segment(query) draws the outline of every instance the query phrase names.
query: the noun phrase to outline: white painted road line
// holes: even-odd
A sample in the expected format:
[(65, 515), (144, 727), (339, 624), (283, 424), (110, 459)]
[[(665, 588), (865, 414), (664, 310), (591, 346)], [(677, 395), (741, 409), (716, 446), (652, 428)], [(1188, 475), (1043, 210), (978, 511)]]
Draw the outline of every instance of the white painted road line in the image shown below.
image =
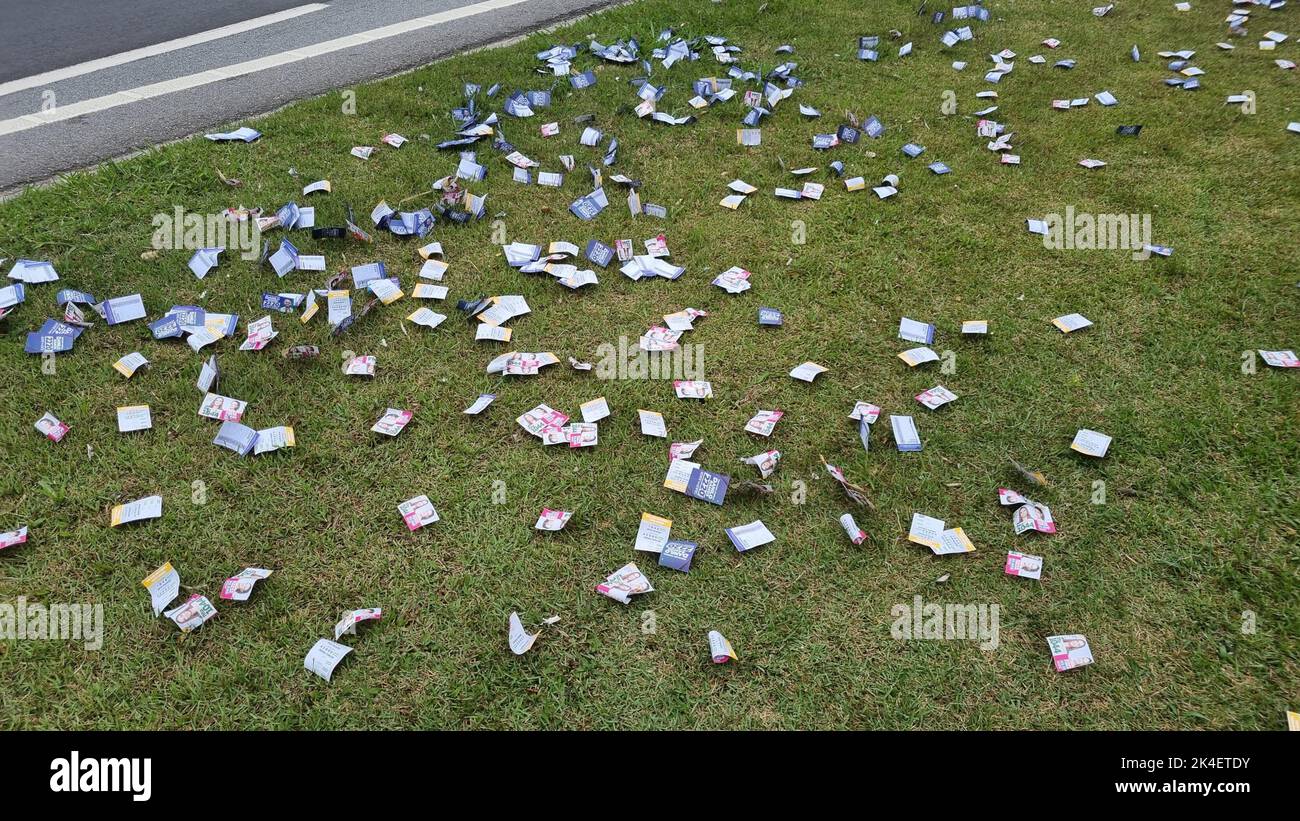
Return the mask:
[(478, 3), (397, 23), (265, 57), (218, 68), (45, 110), (0, 122), (0, 136), (20, 132), (42, 125), (78, 117), (146, 99), (157, 97), (327, 54), (371, 42), (404, 34), (463, 18), (520, 4), (528, 0), (486, 0)]
[(35, 87), (44, 86), (70, 78), (170, 52), (242, 33), (327, 8), (326, 3), (311, 3), (199, 33), (97, 59), (0, 84), (0, 97)]

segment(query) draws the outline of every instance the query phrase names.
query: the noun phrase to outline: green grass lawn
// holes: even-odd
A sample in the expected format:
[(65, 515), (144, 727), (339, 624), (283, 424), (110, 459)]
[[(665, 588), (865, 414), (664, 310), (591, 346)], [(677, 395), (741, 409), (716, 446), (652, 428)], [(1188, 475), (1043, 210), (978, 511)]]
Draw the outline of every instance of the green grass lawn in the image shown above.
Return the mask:
[[(357, 89), (354, 116), (333, 93), (249, 122), (266, 135), (251, 145), (189, 139), (34, 190), (0, 205), (0, 257), (53, 260), (63, 282), (37, 286), (0, 329), (0, 531), (29, 525), (31, 542), (0, 553), (0, 600), (103, 603), (107, 632), (98, 652), (72, 642), (0, 641), (0, 724), (12, 728), (1281, 728), (1300, 701), (1297, 373), (1266, 368), (1243, 374), (1242, 351), (1300, 347), (1294, 212), (1300, 177), (1298, 75), (1272, 63), (1298, 57), (1294, 38), (1268, 53), (1254, 45), (1269, 28), (1300, 35), (1297, 9), (1267, 12), (1225, 53), (1227, 2), (1125, 3), (1103, 20), (1068, 0), (992, 0), (993, 21), (971, 23), (976, 38), (945, 51), (917, 2), (645, 1)], [(153, 214), (314, 203), (318, 225), (340, 225), (346, 201), (362, 221), (376, 202), (433, 205), (430, 182), (455, 170), (456, 154), (432, 148), (450, 135), (465, 80), (510, 90), (547, 87), (533, 54), (556, 43), (637, 37), (647, 52), (668, 26), (687, 37), (719, 34), (742, 46), (741, 66), (764, 72), (790, 58), (804, 84), (764, 122), (761, 147), (737, 146), (740, 99), (705, 110), (693, 125), (669, 128), (634, 117), (633, 68), (578, 57), (600, 80), (525, 121), (504, 118), (505, 136), (550, 171), (567, 152), (579, 162), (560, 190), (514, 184), (502, 155), (480, 142), (489, 217), (466, 227), (435, 226), (450, 263), (448, 321), (433, 332), (403, 322), (415, 300), (377, 308), (336, 339), (323, 320), (274, 315), (279, 337), (260, 354), (235, 350), (265, 291), (305, 291), (323, 278), (299, 271), (284, 279), (229, 252), (204, 282), (187, 271), (188, 250), (148, 257)], [(90, 328), (48, 376), (22, 342), (49, 315), (60, 286), (107, 298), (141, 291), (152, 320), (175, 303), (240, 314), (238, 338), (217, 343), (225, 394), (248, 400), (250, 426), (293, 425), (297, 448), (245, 459), (211, 445), (217, 424), (197, 417), (199, 356), (178, 340), (153, 341), (144, 322)], [(636, 338), (666, 313), (690, 306), (710, 311), (682, 341), (701, 345), (714, 399), (688, 404), (663, 380), (600, 381), (560, 363), (529, 379), (485, 375), (487, 361), (509, 349), (594, 359), (599, 344)], [(498, 213), (510, 242), (666, 237), (682, 279), (631, 282), (611, 266), (579, 293), (508, 267), (490, 235)], [(695, 460), (738, 481), (758, 474), (736, 460), (774, 446), (784, 454), (767, 498), (731, 494), (721, 509), (662, 488), (668, 442), (639, 434), (637, 408), (663, 411), (672, 441), (705, 439)], [(1070, 206), (1080, 212), (1152, 214), (1154, 242), (1175, 247), (1173, 258), (1134, 262), (1125, 250), (1049, 251), (1024, 222)], [(140, 579), (171, 560), (187, 589), (216, 599), (221, 580), (248, 565), (276, 573), (192, 635), (153, 615)], [(1001, 630), (996, 651), (969, 641), (895, 641), (890, 607), (919, 595), (928, 603), (997, 603)], [(602, 151), (577, 144), (585, 112), (623, 145), (613, 169), (643, 181), (642, 200), (667, 206), (668, 220), (629, 216), (621, 188), (607, 183), (612, 206), (590, 224), (567, 213)], [(540, 401), (567, 412), (602, 394), (613, 408), (595, 449), (544, 448), (513, 421)], [(373, 246), (290, 235), (304, 253), (325, 253), (330, 271), (382, 259), (410, 290), (421, 242), (378, 233)], [(384, 607), (328, 684), (303, 669), (303, 656), (347, 608)], [(454, 299), (523, 293), (532, 307), (507, 345), (474, 341)], [(631, 550), (642, 510), (674, 519), (673, 536), (701, 543), (689, 576), (665, 569)], [(964, 528), (978, 552), (940, 559), (905, 539), (914, 510)], [(977, 91), (992, 87), (1024, 165), (1003, 167), (976, 134)], [(901, 363), (900, 316), (936, 323), (935, 350), (955, 352), (956, 374)], [(1051, 505), (1061, 532), (1015, 536), (996, 488), (1013, 487)], [(870, 541), (854, 548), (835, 521), (849, 503), (820, 467), (821, 454), (869, 490), (876, 511), (853, 510)], [(684, 115), (695, 78), (726, 75), (701, 43), (701, 60), (652, 73), (668, 90), (659, 108)], [(647, 571), (657, 590), (622, 607), (592, 587), (630, 559)], [(847, 111), (884, 120), (885, 136), (816, 153), (811, 135), (835, 130)], [(1064, 675), (1053, 672), (1045, 636), (1078, 632), (1089, 636), (1096, 664)], [(1206, 74), (1198, 92), (1167, 88), (1160, 51), (1189, 48)], [(111, 506), (155, 493), (165, 496), (163, 519), (110, 530)], [(531, 628), (553, 613), (562, 616), (523, 658), (509, 653), (505, 623), (515, 609)], [(874, 186), (888, 172), (902, 177), (895, 199), (846, 190), (824, 170), (833, 158)], [(822, 201), (775, 200), (772, 188), (795, 184), (784, 168), (817, 165)], [(778, 541), (741, 556), (722, 529), (762, 518)], [(443, 521), (408, 534), (395, 506), (425, 492)], [(888, 413), (914, 415), (925, 450), (899, 454), (888, 433)], [(1046, 557), (1042, 582), (1006, 577), (1001, 565), (1012, 548)], [(866, 454), (848, 414), (857, 399), (885, 409)], [(368, 432), (386, 406), (414, 409), (414, 422), (395, 440)], [(149, 403), (153, 430), (119, 435), (114, 407)], [(1078, 427), (1115, 437), (1103, 461), (1069, 451)], [(344, 349), (379, 357), (373, 381), (344, 378), (338, 367)], [(753, 271), (752, 290), (732, 297), (709, 282), (732, 264)], [(775, 407), (787, 412), (769, 441), (742, 431), (750, 414)], [(1121, 104), (1054, 112), (1049, 101), (1106, 90)], [(732, 640), (739, 663), (711, 665), (705, 635), (715, 628)], [(543, 505), (576, 511), (563, 533), (531, 529)], [(995, 87), (984, 82), (991, 52), (1015, 50), (1015, 70)], [(57, 446), (31, 427), (46, 409), (73, 427)], [(961, 399), (934, 413), (912, 395), (941, 382)], [(760, 188), (734, 213), (717, 205), (737, 176)], [(138, 349), (154, 364), (127, 382), (110, 363)], [(279, 354), (291, 344), (320, 344), (321, 361), (292, 364)], [(1065, 336), (1049, 320), (1077, 310), (1096, 326)], [(880, 62), (858, 62), (856, 37), (882, 34)], [(805, 359), (831, 368), (810, 386), (786, 375)], [(1029, 488), (1007, 457), (1045, 472), (1052, 486)], [(990, 336), (970, 342), (958, 333), (962, 319), (988, 319)], [(757, 327), (759, 305), (784, 310), (784, 328)], [(460, 414), (481, 391), (499, 396), (481, 417)], [(334, 193), (304, 202), (301, 186), (328, 177)], [(1223, 100), (1249, 88), (1258, 98), (1254, 116)], [(412, 140), (398, 151), (377, 142), (392, 130)], [(352, 145), (380, 146), (368, 163), (349, 156)], [(1146, 126), (1137, 140), (1113, 133), (1129, 122)], [(956, 92), (958, 113), (942, 113), (944, 90)], [(562, 134), (544, 140), (537, 126), (555, 119)], [(799, 117), (799, 101), (822, 110), (820, 121)], [(206, 483), (207, 504), (191, 503), (194, 481)], [(1095, 480), (1106, 482), (1106, 504), (1091, 503)], [(806, 244), (791, 242), (794, 220), (806, 223)], [(928, 150), (916, 160), (899, 151), (912, 140)], [(937, 158), (954, 173), (935, 177), (924, 166)], [(1087, 156), (1110, 163), (1092, 172), (1075, 164)], [(1242, 633), (1243, 611), (1254, 611), (1257, 632)]]

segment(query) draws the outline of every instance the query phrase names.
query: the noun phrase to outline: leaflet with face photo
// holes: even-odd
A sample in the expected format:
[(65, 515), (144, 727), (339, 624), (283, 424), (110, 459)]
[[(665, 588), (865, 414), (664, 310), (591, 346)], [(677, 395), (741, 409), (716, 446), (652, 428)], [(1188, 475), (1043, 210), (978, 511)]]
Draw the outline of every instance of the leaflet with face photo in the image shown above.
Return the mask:
[(737, 294), (750, 289), (750, 272), (738, 266), (734, 266), (720, 273), (711, 283), (730, 293)]
[(551, 408), (545, 404), (540, 404), (516, 418), (517, 423), (533, 436), (544, 437), (547, 432), (558, 432), (569, 422), (570, 416)]
[(193, 594), (186, 602), (171, 610), (164, 612), (164, 616), (171, 619), (183, 632), (188, 633), (200, 627), (208, 620), (215, 616), (217, 612), (215, 606), (206, 597), (199, 594)]
[(148, 405), (121, 406), (117, 408), (117, 423), (119, 432), (130, 432), (150, 429), (152, 425), (150, 409)]
[(1008, 575), (1040, 580), (1043, 566), (1043, 557), (1012, 551), (1007, 554), (1004, 568), (1004, 572)]
[(670, 444), (669, 453), (670, 462), (680, 459), (688, 459), (692, 456), (704, 440), (700, 439), (692, 442), (675, 442)]
[(420, 495), (399, 504), (398, 510), (409, 530), (414, 531), (440, 520), (438, 513), (426, 495)]
[(558, 531), (563, 529), (573, 514), (572, 512), (560, 510), (555, 510), (544, 507), (541, 512), (535, 525), (535, 530), (552, 531)]
[(381, 619), (383, 612), (382, 608), (363, 608), (344, 613), (334, 627), (335, 641), (346, 634), (357, 635), (359, 624), (368, 621)]
[(784, 412), (779, 410), (761, 410), (748, 420), (745, 426), (745, 431), (757, 434), (766, 437), (770, 436), (779, 420), (783, 417)]
[(738, 552), (744, 552), (775, 541), (775, 537), (759, 519), (754, 522), (724, 529), (727, 537)]
[(1300, 360), (1293, 351), (1289, 350), (1272, 351), (1258, 350), (1258, 353), (1265, 363), (1271, 367), (1284, 368), (1300, 368)]
[(304, 668), (329, 682), (332, 677), (332, 673), (345, 656), (352, 652), (352, 648), (328, 639), (319, 639), (309, 651), (304, 660)]
[(762, 478), (766, 479), (774, 472), (781, 457), (780, 451), (776, 450), (769, 450), (750, 457), (745, 457), (740, 459), (740, 463), (753, 465), (759, 469)]
[(621, 568), (608, 575), (605, 581), (596, 586), (596, 591), (623, 604), (629, 604), (632, 596), (654, 591), (649, 579), (637, 568), (636, 564), (630, 562)]
[(957, 399), (957, 395), (953, 393), (942, 385), (938, 385), (915, 396), (916, 400), (928, 409), (935, 410), (944, 405)]
[(28, 529), (26, 525), (16, 530), (3, 533), (0, 533), (0, 550), (22, 544), (26, 542), (28, 538)]
[(180, 580), (178, 572), (174, 569), (170, 562), (166, 562), (144, 579), (141, 583), (150, 593), (154, 616), (161, 614), (170, 603), (179, 595), (180, 587)]
[(407, 425), (413, 417), (413, 412), (394, 408), (388, 408), (371, 429), (372, 432), (394, 437), (398, 435)]
[(343, 372), (346, 376), (350, 376), (373, 377), (375, 373), (377, 364), (377, 358), (372, 355), (361, 355), (352, 357), (345, 362)]
[(1047, 640), (1055, 669), (1059, 672), (1063, 672), (1093, 663), (1093, 659), (1087, 638), (1081, 634), (1049, 636)]
[(248, 567), (224, 581), (219, 595), (222, 600), (246, 601), (250, 598), (256, 582), (267, 578), (274, 572), (268, 569)]
[(859, 421), (864, 421), (868, 424), (874, 424), (881, 412), (881, 408), (873, 404), (861, 401), (857, 401), (848, 418)]
[(34, 425), (36, 430), (53, 442), (60, 442), (70, 429), (69, 426), (57, 419), (53, 414), (46, 412)]

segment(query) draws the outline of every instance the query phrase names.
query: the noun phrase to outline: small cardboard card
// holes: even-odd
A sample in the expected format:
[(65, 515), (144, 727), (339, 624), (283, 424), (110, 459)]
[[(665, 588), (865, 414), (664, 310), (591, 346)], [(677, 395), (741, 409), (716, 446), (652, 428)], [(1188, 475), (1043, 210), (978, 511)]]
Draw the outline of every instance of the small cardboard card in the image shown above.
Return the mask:
[(1092, 326), (1092, 322), (1080, 314), (1076, 313), (1072, 313), (1058, 317), (1052, 320), (1052, 324), (1064, 333), (1068, 333)]
[(186, 602), (171, 610), (164, 612), (164, 616), (171, 619), (183, 632), (189, 633), (201, 626), (217, 614), (216, 608), (209, 599), (199, 594), (193, 594)]
[(337, 665), (351, 652), (352, 648), (329, 639), (319, 639), (309, 651), (304, 660), (304, 668), (329, 682)]
[(139, 352), (133, 352), (122, 357), (113, 364), (114, 369), (127, 378), (132, 377), (138, 369), (149, 364), (148, 360)]
[(623, 604), (629, 604), (632, 596), (654, 591), (648, 578), (641, 573), (635, 563), (630, 563), (608, 575), (605, 581), (596, 586), (596, 591)]
[(923, 450), (923, 446), (914, 419), (910, 416), (890, 415), (890, 423), (897, 449), (902, 452), (911, 452)]
[(382, 619), (382, 608), (364, 608), (344, 613), (334, 629), (335, 641), (345, 634), (357, 635), (357, 625), (365, 621)]
[(150, 429), (152, 425), (150, 409), (148, 405), (121, 406), (117, 408), (117, 423), (119, 432), (129, 432)]
[(246, 455), (254, 449), (258, 435), (257, 431), (238, 422), (226, 421), (221, 424), (213, 441), (214, 445), (226, 448), (242, 456)]
[(986, 335), (988, 332), (988, 325), (986, 320), (965, 320), (962, 325), (962, 335)]
[(854, 545), (862, 544), (867, 538), (866, 532), (859, 527), (851, 513), (844, 513), (839, 517), (839, 521), (843, 530)]
[(907, 541), (926, 546), (937, 552), (942, 548), (942, 537), (945, 527), (945, 521), (920, 513), (913, 513)]
[(401, 433), (413, 417), (413, 412), (394, 408), (388, 408), (371, 429), (372, 432), (394, 437)]
[(1105, 456), (1112, 441), (1112, 437), (1099, 432), (1087, 429), (1079, 429), (1070, 447), (1075, 451), (1085, 455), (1100, 458)]
[(813, 362), (809, 361), (801, 364), (792, 369), (789, 374), (793, 378), (810, 383), (820, 374), (830, 369)]
[(670, 539), (663, 547), (660, 553), (659, 565), (665, 567), (683, 572), (689, 572), (693, 557), (698, 547), (698, 543), (682, 540)]
[(663, 438), (667, 438), (667, 432), (664, 417), (658, 412), (642, 409), (638, 409), (641, 433), (648, 436)]
[(141, 583), (150, 593), (153, 612), (155, 617), (162, 613), (167, 606), (179, 595), (180, 585), (179, 575), (170, 562), (166, 562), (144, 579)]
[(267, 569), (249, 567), (244, 569), (234, 576), (224, 580), (220, 593), (220, 598), (224, 600), (247, 601), (250, 597), (256, 582), (267, 578), (274, 572)]
[(584, 423), (595, 423), (610, 416), (611, 412), (604, 396), (580, 404), (580, 411)]
[(1040, 580), (1043, 564), (1043, 557), (1012, 551), (1007, 554), (1004, 570), (1004, 574)]
[(399, 504), (398, 509), (409, 531), (415, 531), (427, 525), (438, 522), (440, 518), (436, 510), (426, 495), (420, 495)]
[(775, 537), (759, 519), (750, 523), (724, 529), (726, 535), (738, 552), (746, 552), (755, 548), (775, 541)]
[(539, 634), (531, 634), (527, 633), (517, 612), (512, 611), (509, 618), (508, 641), (511, 651), (516, 655), (522, 655), (532, 648)]
[(377, 362), (376, 357), (372, 355), (362, 355), (352, 357), (345, 363), (344, 370), (345, 375), (349, 376), (374, 377)]
[(49, 412), (46, 412), (34, 425), (37, 430), (51, 441), (56, 442), (60, 442), (70, 429), (68, 425), (62, 422)]
[(772, 434), (777, 423), (783, 416), (784, 412), (780, 410), (760, 410), (749, 419), (745, 426), (745, 431), (768, 437)]
[(558, 531), (563, 529), (573, 514), (572, 512), (560, 510), (555, 510), (544, 507), (541, 512), (535, 525), (535, 530), (552, 531)]
[[(726, 492), (730, 482), (730, 477), (705, 470), (697, 467), (691, 473), (684, 492), (688, 496), (715, 504), (720, 506), (724, 503)], [(680, 465), (683, 461), (675, 461), (672, 465)]]
[(736, 660), (736, 655), (729, 641), (719, 632), (715, 630), (710, 630), (707, 635), (711, 660), (716, 664), (724, 664)]
[(1055, 668), (1059, 673), (1094, 663), (1087, 638), (1082, 635), (1074, 634), (1068, 635), (1048, 636), (1047, 640)]
[(640, 522), (634, 546), (634, 550), (659, 554), (670, 537), (672, 520), (643, 512)]
[(924, 323), (904, 317), (900, 321), (898, 332), (898, 337), (903, 340), (917, 343), (923, 345), (928, 345), (932, 343), (934, 338), (935, 328), (934, 324)]

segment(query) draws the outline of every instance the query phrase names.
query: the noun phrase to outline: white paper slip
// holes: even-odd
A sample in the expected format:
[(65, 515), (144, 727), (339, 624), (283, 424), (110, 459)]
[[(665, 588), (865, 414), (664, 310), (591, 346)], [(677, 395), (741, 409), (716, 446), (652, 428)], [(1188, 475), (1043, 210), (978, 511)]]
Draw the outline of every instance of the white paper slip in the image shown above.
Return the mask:
[(1088, 327), (1094, 324), (1079, 313), (1073, 313), (1058, 317), (1052, 320), (1052, 324), (1064, 333), (1068, 333)]
[(180, 585), (179, 574), (168, 561), (155, 570), (140, 583), (150, 592), (153, 611), (155, 617), (162, 613), (169, 604), (179, 595)]
[(442, 314), (435, 312), (425, 307), (421, 307), (406, 317), (407, 321), (432, 329), (436, 328), (446, 320), (446, 316)]
[(447, 296), (449, 290), (447, 286), (436, 285), (429, 283), (417, 283), (412, 292), (412, 298), (425, 299), (444, 300)]
[(661, 438), (668, 438), (664, 417), (658, 412), (642, 409), (638, 409), (641, 432), (645, 435)]
[(921, 345), (927, 345), (932, 344), (935, 330), (934, 325), (913, 320), (904, 316), (900, 321), (898, 332), (898, 337), (903, 340), (917, 343)]
[(962, 330), (962, 335), (983, 335), (988, 333), (988, 326), (987, 321), (981, 320), (969, 320), (963, 321)]
[(304, 664), (305, 668), (328, 682), (332, 678), (332, 673), (345, 656), (352, 652), (352, 648), (334, 641), (322, 638), (318, 640), (305, 657)]
[(463, 411), (464, 414), (473, 415), (477, 415), (487, 408), (495, 399), (497, 395), (489, 394), (481, 394), (474, 403)]
[(945, 529), (945, 521), (920, 513), (913, 513), (907, 541), (929, 547), (937, 552), (942, 546), (942, 535)]
[(928, 409), (935, 410), (944, 405), (957, 399), (957, 395), (953, 393), (942, 385), (938, 385), (919, 394), (914, 398)]
[(932, 362), (939, 361), (940, 357), (936, 352), (927, 347), (917, 347), (898, 354), (898, 357), (904, 361), (910, 367), (915, 367), (921, 364)]
[(296, 442), (293, 428), (289, 426), (277, 426), (257, 431), (254, 447), (255, 455), (274, 451), (284, 448), (296, 446)]
[(115, 527), (124, 524), (146, 519), (160, 518), (162, 514), (162, 496), (157, 495), (116, 506), (111, 510), (111, 526)]
[(148, 405), (136, 405), (132, 406), (117, 407), (117, 422), (119, 432), (129, 432), (150, 429), (152, 425), (150, 409)]
[(738, 552), (744, 552), (775, 541), (775, 537), (759, 519), (747, 524), (725, 529), (726, 535)]
[(650, 552), (656, 554), (661, 553), (664, 546), (669, 541), (672, 524), (672, 520), (643, 512), (637, 534), (634, 549), (638, 551)]
[(345, 612), (335, 626), (335, 641), (345, 634), (356, 635), (359, 624), (365, 621), (378, 620), (382, 617), (382, 608), (363, 608)]
[(816, 363), (808, 361), (801, 364), (792, 369), (789, 374), (792, 378), (811, 383), (820, 374), (829, 370), (829, 369)]
[(1079, 429), (1071, 445), (1071, 449), (1088, 456), (1099, 457), (1105, 456), (1112, 441), (1112, 437), (1099, 432), (1087, 429)]
[(427, 259), (419, 272), (419, 278), (442, 281), (449, 265), (443, 261), (431, 259)]
[(579, 405), (584, 423), (594, 423), (610, 416), (610, 411), (605, 397), (599, 397)]
[(729, 641), (720, 633), (720, 632), (712, 630), (707, 633), (710, 655), (714, 664), (723, 664), (737, 659), (736, 655)]
[(950, 529), (944, 529), (940, 535), (940, 546), (931, 548), (935, 555), (946, 555), (973, 552), (976, 549), (961, 527)]
[(532, 648), (539, 634), (531, 634), (527, 633), (517, 612), (511, 612), (509, 620), (508, 640), (511, 651), (516, 655), (522, 655)]
[(139, 368), (149, 364), (148, 360), (139, 352), (134, 352), (124, 356), (114, 363), (113, 368), (129, 379)]
[(902, 416), (890, 415), (891, 428), (898, 451), (919, 451), (923, 448), (914, 420), (911, 416)]

